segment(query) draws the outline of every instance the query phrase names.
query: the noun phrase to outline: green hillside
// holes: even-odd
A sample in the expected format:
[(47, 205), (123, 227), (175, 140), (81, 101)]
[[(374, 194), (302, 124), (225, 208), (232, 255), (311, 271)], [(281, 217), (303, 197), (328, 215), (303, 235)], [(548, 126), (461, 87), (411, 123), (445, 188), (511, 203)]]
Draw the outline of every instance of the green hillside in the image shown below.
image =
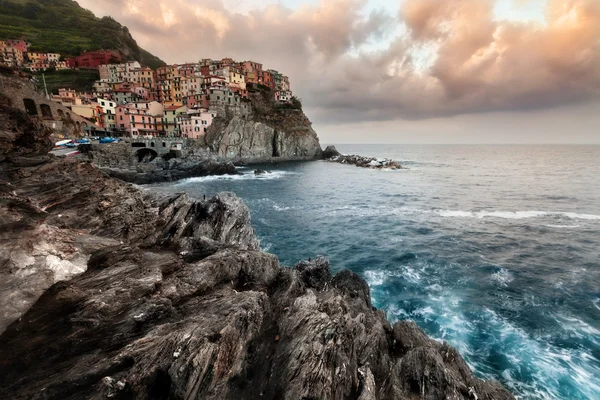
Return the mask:
[(106, 49), (118, 50), (126, 60), (138, 60), (141, 64), (154, 68), (165, 65), (163, 61), (139, 47), (127, 29), (110, 17), (97, 18), (91, 11), (81, 8), (77, 2), (70, 0), (0, 0), (0, 39), (24, 39), (31, 43), (31, 51), (57, 52), (67, 56), (78, 55), (83, 51)]
[[(92, 92), (94, 82), (100, 78), (97, 70), (77, 70), (65, 69), (67, 70), (51, 71), (44, 72), (47, 88), (49, 93), (58, 94), (58, 90), (61, 88), (68, 88), (73, 89), (79, 92)], [(34, 75), (38, 81), (37, 86), (41, 91), (43, 87), (43, 81), (42, 74), (40, 73)]]

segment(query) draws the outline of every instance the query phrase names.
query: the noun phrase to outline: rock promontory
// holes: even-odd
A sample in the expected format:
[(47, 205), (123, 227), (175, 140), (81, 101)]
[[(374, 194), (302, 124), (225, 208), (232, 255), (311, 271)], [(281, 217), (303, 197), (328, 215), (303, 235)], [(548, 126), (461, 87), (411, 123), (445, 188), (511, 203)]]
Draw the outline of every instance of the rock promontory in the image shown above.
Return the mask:
[(215, 155), (229, 159), (235, 162), (250, 163), (263, 163), (288, 161), (311, 160), (322, 158), (322, 150), (316, 133), (313, 129), (310, 121), (299, 106), (295, 108), (291, 107), (284, 107), (276, 102), (272, 91), (268, 89), (261, 89), (250, 92), (248, 102), (236, 107), (223, 107), (209, 129), (205, 139), (207, 145)]
[(477, 379), (458, 352), (449, 345), (432, 340), (411, 321), (389, 323), (383, 311), (374, 309), (366, 282), (348, 269), (333, 274), (325, 257), (302, 262), (291, 268), (280, 265), (276, 256), (261, 251), (245, 204), (233, 194), (223, 193), (206, 200), (194, 200), (183, 194), (165, 196), (140, 191), (131, 185), (107, 176), (91, 163), (48, 156), (50, 132), (41, 123), (0, 104), (0, 204), (0, 394), (7, 399), (361, 399), (457, 399), (502, 400), (515, 398), (497, 382)]

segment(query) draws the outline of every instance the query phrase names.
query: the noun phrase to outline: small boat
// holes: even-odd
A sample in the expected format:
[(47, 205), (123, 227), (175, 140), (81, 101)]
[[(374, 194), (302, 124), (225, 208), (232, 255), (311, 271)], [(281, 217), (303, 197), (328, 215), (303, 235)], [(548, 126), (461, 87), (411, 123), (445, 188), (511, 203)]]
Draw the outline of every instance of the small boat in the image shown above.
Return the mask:
[(59, 141), (55, 143), (55, 147), (62, 147), (73, 141), (69, 139), (67, 140), (65, 140)]
[(90, 144), (90, 141), (87, 139), (80, 139), (75, 142), (78, 144)]
[(67, 143), (64, 145), (69, 148), (75, 148), (77, 145), (75, 143), (71, 142)]
[(100, 139), (99, 143), (110, 143), (117, 142), (118, 140), (117, 138), (107, 137)]

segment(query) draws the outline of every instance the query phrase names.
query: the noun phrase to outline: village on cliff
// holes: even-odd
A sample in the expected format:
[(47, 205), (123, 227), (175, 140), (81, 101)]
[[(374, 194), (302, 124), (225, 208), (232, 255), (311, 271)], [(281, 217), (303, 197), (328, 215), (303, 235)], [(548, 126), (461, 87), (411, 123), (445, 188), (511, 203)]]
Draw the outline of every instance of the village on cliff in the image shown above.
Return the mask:
[(90, 51), (65, 60), (57, 53), (28, 52), (30, 44), (23, 40), (0, 40), (0, 66), (23, 69), (30, 72), (42, 72), (47, 70), (76, 69), (97, 69), (101, 78), (95, 82), (93, 93), (83, 93), (67, 88), (60, 89), (50, 97), (91, 123), (85, 127), (85, 134), (118, 137), (151, 137), (160, 136), (199, 139), (205, 134), (215, 118), (229, 107), (239, 108), (248, 107), (249, 91), (270, 90), (276, 103), (283, 107), (293, 107), (297, 102), (291, 91), (289, 78), (274, 69), (264, 70), (261, 63), (250, 61), (237, 62), (230, 58), (218, 60), (204, 59), (196, 63), (168, 65), (155, 70), (142, 66), (138, 61), (124, 61), (118, 52), (111, 50)]

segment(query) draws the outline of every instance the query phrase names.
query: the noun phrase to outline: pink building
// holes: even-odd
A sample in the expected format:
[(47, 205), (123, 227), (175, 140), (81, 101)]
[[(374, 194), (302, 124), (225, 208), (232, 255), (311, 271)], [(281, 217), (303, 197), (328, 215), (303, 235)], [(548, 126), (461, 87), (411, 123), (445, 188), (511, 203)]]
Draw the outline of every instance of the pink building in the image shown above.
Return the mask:
[(156, 117), (151, 115), (144, 109), (138, 109), (133, 107), (129, 107), (128, 110), (130, 120), (131, 136), (135, 137), (140, 136), (158, 136), (158, 130), (156, 126)]
[(25, 53), (28, 52), (29, 43), (28, 43), (23, 40), (2, 40), (3, 44), (8, 47), (12, 47), (16, 49), (21, 52)]
[(251, 61), (244, 62), (242, 67), (245, 77), (247, 83), (252, 83), (256, 84), (262, 81), (262, 64)]
[(204, 109), (192, 111), (188, 114), (179, 116), (177, 121), (181, 131), (181, 136), (193, 139), (198, 139), (206, 134), (209, 128), (217, 114), (215, 111)]
[(123, 105), (119, 105), (115, 108), (116, 120), (116, 125), (119, 130), (123, 130), (130, 131), (131, 127), (131, 123), (129, 113), (129, 111), (127, 107)]

